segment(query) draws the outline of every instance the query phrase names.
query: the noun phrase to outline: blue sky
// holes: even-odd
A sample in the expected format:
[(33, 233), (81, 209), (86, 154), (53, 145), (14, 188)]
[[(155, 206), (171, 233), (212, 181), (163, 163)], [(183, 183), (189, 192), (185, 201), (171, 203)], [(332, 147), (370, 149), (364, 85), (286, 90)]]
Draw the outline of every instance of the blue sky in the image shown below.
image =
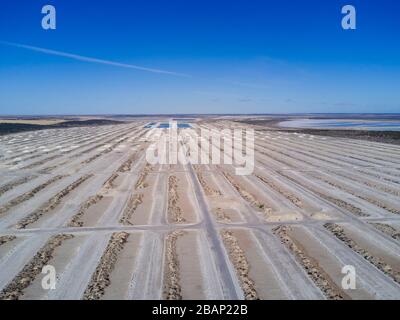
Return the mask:
[[(0, 40), (52, 50), (58, 52), (40, 51), (0, 43), (0, 114), (60, 114), (133, 113), (286, 113), (317, 112), (400, 112), (400, 2), (396, 0), (338, 0), (222, 1), (191, 1), (116, 0), (112, 1), (66, 0), (60, 1), (2, 0), (0, 4)], [(46, 4), (53, 4), (57, 11), (57, 29), (49, 31), (41, 29), (41, 7)], [(353, 4), (357, 11), (357, 30), (342, 30), (341, 25), (341, 7), (346, 4)], [(125, 65), (130, 65), (170, 72), (162, 73), (132, 68)], [(63, 53), (78, 55), (85, 59), (66, 57)]]

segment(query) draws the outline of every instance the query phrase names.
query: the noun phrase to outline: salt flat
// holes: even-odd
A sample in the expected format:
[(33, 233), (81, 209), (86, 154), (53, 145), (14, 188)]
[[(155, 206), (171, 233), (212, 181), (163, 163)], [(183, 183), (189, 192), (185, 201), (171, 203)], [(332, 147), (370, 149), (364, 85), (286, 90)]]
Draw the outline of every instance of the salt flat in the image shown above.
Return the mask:
[[(53, 129), (0, 136), (0, 299), (400, 299), (400, 146), (375, 142), (286, 132), (224, 119), (199, 119), (190, 124), (193, 132), (200, 133), (200, 129), (218, 130), (250, 127), (255, 129), (255, 161), (252, 175), (238, 176), (231, 164), (148, 164), (144, 153), (158, 133), (145, 121), (138, 120), (123, 124), (87, 127)], [(44, 290), (41, 285), (41, 268), (49, 264), (56, 268), (57, 281), (56, 290)], [(356, 271), (356, 290), (345, 290), (342, 286), (342, 267), (353, 265)]]

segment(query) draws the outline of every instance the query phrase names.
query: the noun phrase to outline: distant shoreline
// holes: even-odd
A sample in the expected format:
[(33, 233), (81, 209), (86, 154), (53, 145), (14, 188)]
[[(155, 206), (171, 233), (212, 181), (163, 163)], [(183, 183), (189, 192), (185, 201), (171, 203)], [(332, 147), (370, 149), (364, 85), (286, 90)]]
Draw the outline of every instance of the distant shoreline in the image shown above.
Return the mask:
[(316, 119), (327, 119), (331, 118), (346, 119), (364, 119), (373, 118), (377, 120), (384, 119), (400, 119), (400, 113), (246, 113), (199, 113), (165, 114), (159, 114), (155, 113), (153, 114), (58, 114), (60, 115), (55, 114), (31, 115), (27, 114), (21, 115), (6, 114), (0, 115), (0, 119), (23, 119), (27, 120), (44, 119), (61, 119), (76, 120), (84, 118), (108, 118), (106, 119), (114, 118), (133, 117), (131, 118), (146, 117), (172, 117), (170, 118), (179, 117), (216, 117), (220, 116), (243, 117), (268, 117), (279, 118), (304, 117)]
[(271, 130), (285, 132), (295, 132), (305, 134), (334, 137), (339, 138), (347, 138), (392, 144), (400, 145), (400, 131), (376, 131), (357, 129), (356, 130), (350, 129), (335, 129), (313, 128), (294, 128), (278, 126), (280, 122), (291, 120), (291, 118), (288, 117), (284, 118), (263, 120), (259, 119), (250, 119), (239, 121), (238, 122), (255, 125), (259, 127), (258, 130)]
[[(239, 123), (249, 124), (257, 126), (259, 130), (270, 130), (286, 132), (293, 132), (341, 138), (347, 138), (379, 142), (400, 145), (400, 131), (374, 131), (359, 129), (355, 130), (351, 129), (298, 128), (279, 127), (279, 123), (285, 121), (299, 119), (340, 119), (363, 120), (400, 120), (400, 114), (319, 114), (300, 114), (268, 115), (207, 115), (176, 114), (170, 115), (113, 115), (109, 116), (103, 115), (91, 116), (77, 116), (79, 115), (57, 116), (0, 116), (0, 136), (15, 133), (40, 130), (84, 126), (95, 126), (117, 124), (121, 124), (134, 118), (152, 119), (157, 118), (162, 119), (172, 118), (177, 121), (180, 118), (218, 118), (223, 117)], [(1, 120), (14, 120), (18, 123), (1, 123)], [(44, 122), (41, 124), (35, 124), (35, 122)]]
[(63, 121), (52, 124), (44, 124), (22, 123), (3, 123), (2, 124), (0, 120), (0, 136), (5, 135), (22, 132), (42, 130), (50, 129), (63, 128), (73, 127), (92, 126), (98, 126), (116, 124), (122, 124), (126, 122), (120, 121), (111, 120), (103, 119), (90, 119), (88, 120), (77, 120)]

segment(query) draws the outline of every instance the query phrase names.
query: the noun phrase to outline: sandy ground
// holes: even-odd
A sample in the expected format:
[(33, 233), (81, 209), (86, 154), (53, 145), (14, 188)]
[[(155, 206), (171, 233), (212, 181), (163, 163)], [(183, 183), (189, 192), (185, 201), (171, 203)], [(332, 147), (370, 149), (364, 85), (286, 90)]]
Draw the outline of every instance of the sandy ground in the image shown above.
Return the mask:
[[(263, 129), (255, 126), (255, 169), (250, 176), (237, 176), (232, 164), (204, 164), (150, 165), (145, 158), (145, 151), (157, 133), (150, 128), (144, 128), (147, 122), (138, 120), (126, 124), (91, 127), (53, 129), (0, 136), (0, 299), (400, 299), (400, 146), (382, 143)], [(211, 120), (193, 124), (194, 131), (204, 128), (220, 130), (252, 126), (226, 120)], [(56, 290), (43, 290), (41, 268), (47, 264), (54, 265), (57, 275)], [(347, 265), (355, 266), (357, 285), (356, 290), (344, 290), (341, 285), (343, 277), (342, 268)], [(187, 141), (181, 141), (183, 147), (188, 148)]]

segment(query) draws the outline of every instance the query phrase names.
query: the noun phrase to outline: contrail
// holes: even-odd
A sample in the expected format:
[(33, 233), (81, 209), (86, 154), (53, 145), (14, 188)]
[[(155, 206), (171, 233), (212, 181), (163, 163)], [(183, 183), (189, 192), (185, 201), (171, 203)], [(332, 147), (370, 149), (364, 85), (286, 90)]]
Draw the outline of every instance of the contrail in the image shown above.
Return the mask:
[(60, 56), (80, 61), (95, 63), (113, 66), (119, 67), (139, 70), (148, 72), (171, 75), (185, 77), (190, 77), (189, 75), (180, 73), (174, 72), (158, 69), (150, 68), (129, 64), (95, 58), (64, 52), (49, 49), (22, 44), (3, 41), (0, 41), (0, 44), (15, 47), (21, 48), (34, 51), (39, 52), (50, 55)]

